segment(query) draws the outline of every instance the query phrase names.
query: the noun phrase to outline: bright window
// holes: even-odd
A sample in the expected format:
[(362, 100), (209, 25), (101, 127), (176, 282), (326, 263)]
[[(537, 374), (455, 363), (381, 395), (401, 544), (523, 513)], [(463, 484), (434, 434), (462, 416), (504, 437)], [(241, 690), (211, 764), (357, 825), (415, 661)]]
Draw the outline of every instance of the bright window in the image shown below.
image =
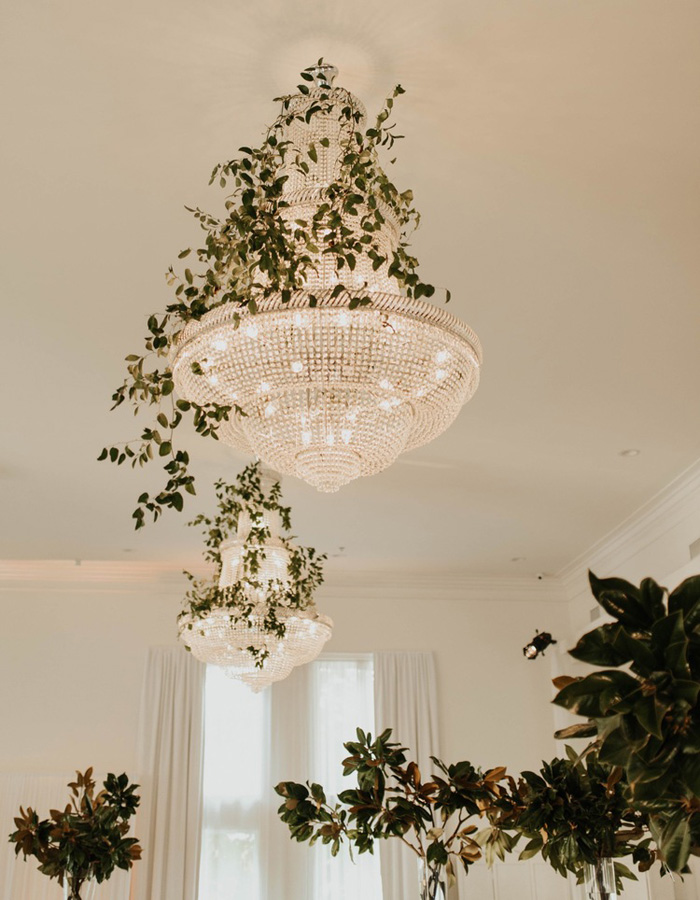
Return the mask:
[[(199, 900), (271, 900), (273, 891), (275, 900), (381, 900), (382, 896), (378, 854), (358, 856), (351, 863), (346, 848), (333, 860), (327, 847), (291, 843), (288, 831), (275, 814), (279, 799), (272, 790), (278, 772), (292, 780), (313, 779), (325, 786), (331, 803), (339, 791), (353, 783), (342, 776), (343, 742), (353, 737), (358, 726), (374, 732), (373, 657), (329, 655), (296, 672), (288, 681), (256, 695), (245, 686), (225, 677), (220, 669), (208, 667), (205, 700), (205, 739), (203, 801), (203, 826)], [(271, 867), (285, 867), (284, 858), (293, 860), (295, 875), (287, 878), (271, 877)]]

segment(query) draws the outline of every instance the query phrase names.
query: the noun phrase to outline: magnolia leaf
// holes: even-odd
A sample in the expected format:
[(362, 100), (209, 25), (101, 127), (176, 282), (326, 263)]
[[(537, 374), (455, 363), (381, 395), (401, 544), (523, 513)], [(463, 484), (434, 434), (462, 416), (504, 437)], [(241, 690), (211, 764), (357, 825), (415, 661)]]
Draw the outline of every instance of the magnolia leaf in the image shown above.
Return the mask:
[(700, 754), (695, 753), (685, 757), (682, 762), (681, 767), (681, 775), (684, 782), (691, 793), (696, 797), (700, 797)]
[(587, 633), (581, 637), (575, 647), (569, 651), (570, 655), (579, 660), (597, 666), (619, 666), (629, 661), (631, 657), (623, 651), (615, 646), (614, 641), (621, 627), (619, 624), (605, 624)]
[(666, 613), (664, 602), (665, 594), (665, 589), (660, 586), (651, 578), (645, 578), (641, 583), (639, 591), (641, 601), (648, 610), (653, 621), (664, 616)]
[(623, 624), (638, 629), (649, 627), (653, 621), (653, 617), (641, 601), (639, 589), (627, 581), (618, 578), (598, 579), (593, 573), (589, 571), (589, 580), (592, 591), (596, 599), (603, 609)]
[(688, 641), (684, 626), (682, 610), (677, 611), (657, 621), (651, 630), (651, 647), (656, 657), (660, 669), (669, 669), (677, 678), (688, 678), (691, 674), (687, 659)]
[(580, 715), (592, 718), (603, 716), (617, 704), (620, 700), (636, 693), (639, 689), (637, 681), (625, 672), (614, 670), (608, 670), (594, 673), (576, 681), (561, 690), (554, 699), (555, 704), (563, 706)]
[(639, 699), (634, 705), (633, 712), (640, 724), (650, 733), (659, 738), (663, 737), (661, 726), (665, 714), (670, 707), (670, 704), (663, 704), (654, 696), (646, 696)]
[(679, 872), (686, 866), (690, 852), (691, 841), (690, 822), (683, 814), (677, 814), (668, 822), (661, 835), (660, 842), (660, 849), (666, 864), (673, 872)]
[(556, 740), (567, 740), (572, 738), (595, 737), (597, 733), (597, 727), (595, 722), (590, 722), (577, 723), (555, 732), (554, 736)]
[(681, 610), (684, 615), (686, 627), (693, 628), (700, 623), (700, 574), (687, 578), (670, 593), (668, 600), (668, 606), (669, 614)]

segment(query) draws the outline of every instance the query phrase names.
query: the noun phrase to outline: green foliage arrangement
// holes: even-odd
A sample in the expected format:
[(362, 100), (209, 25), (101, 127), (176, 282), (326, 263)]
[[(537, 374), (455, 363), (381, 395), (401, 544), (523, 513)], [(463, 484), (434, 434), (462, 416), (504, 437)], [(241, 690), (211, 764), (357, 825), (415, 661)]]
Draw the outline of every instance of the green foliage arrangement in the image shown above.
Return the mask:
[[(189, 525), (202, 527), (206, 548), (204, 555), (206, 561), (213, 564), (214, 570), (210, 578), (198, 579), (186, 571), (191, 584), (178, 620), (180, 632), (187, 641), (187, 631), (192, 631), (213, 610), (226, 610), (231, 620), (249, 621), (259, 602), (258, 590), (265, 591), (265, 609), (264, 628), (271, 635), (282, 638), (286, 632), (284, 613), (293, 609), (306, 609), (312, 606), (314, 593), (323, 581), (323, 564), (326, 554), (318, 554), (314, 548), (302, 546), (279, 534), (280, 541), (288, 553), (288, 581), (264, 582), (260, 581), (260, 567), (266, 556), (265, 543), (270, 536), (268, 512), (279, 517), (283, 528), (288, 531), (291, 527), (291, 509), (281, 504), (281, 486), (279, 481), (265, 487), (261, 464), (256, 462), (247, 466), (232, 484), (219, 481), (215, 484), (218, 510), (214, 516), (198, 515)], [(240, 516), (244, 513), (250, 518), (251, 528), (240, 559), (240, 578), (233, 585), (222, 588), (218, 584), (222, 566), (221, 544), (236, 534)], [(258, 668), (263, 667), (270, 651), (250, 645), (247, 650)]]
[[(389, 121), (396, 98), (405, 91), (397, 85), (370, 127), (363, 128), (363, 114), (349, 93), (342, 91), (343, 103), (325, 78), (321, 59), (318, 66), (302, 71), (298, 94), (277, 98), (282, 108), (258, 148), (240, 147), (240, 156), (215, 167), (210, 178), (226, 191), (223, 217), (188, 208), (204, 231), (201, 247), (183, 249), (178, 259), (195, 258), (196, 264), (178, 273), (171, 265), (166, 275), (175, 295), (164, 311), (149, 316), (144, 352), (127, 355), (127, 377), (113, 394), (113, 409), (129, 402), (136, 412), (152, 408), (156, 421), (144, 428), (137, 439), (103, 449), (98, 459), (140, 467), (157, 457), (163, 460), (168, 481), (158, 494), (141, 493), (134, 515), (136, 529), (143, 527), (147, 514), (157, 519), (165, 507), (182, 511), (185, 493), (195, 494), (194, 476), (189, 471), (189, 453), (174, 446), (174, 431), (190, 416), (197, 434), (217, 440), (219, 427), (233, 409), (245, 416), (240, 407), (214, 404), (203, 406), (173, 397), (174, 383), (168, 358), (183, 327), (223, 304), (233, 304), (244, 312), (254, 314), (261, 300), (277, 294), (286, 303), (294, 292), (304, 288), (306, 276), (324, 259), (333, 259), (338, 279), (332, 297), (346, 297), (349, 310), (371, 303), (367, 290), (357, 286), (352, 274), (360, 257), (369, 259), (374, 270), (384, 266), (408, 297), (432, 297), (436, 288), (418, 278), (418, 261), (410, 254), (410, 234), (420, 221), (411, 190), (400, 192), (378, 162), (380, 148), (391, 149), (399, 138)], [(283, 136), (295, 119), (308, 124), (314, 116), (338, 116), (344, 136), (339, 170), (331, 183), (322, 186), (317, 208), (311, 217), (290, 222), (283, 214), (288, 205), (282, 193), (290, 171), (308, 175), (320, 149), (312, 144), (299, 147)], [(384, 257), (377, 238), (389, 213), (397, 221), (401, 237), (391, 260)], [(191, 368), (195, 375), (205, 374), (197, 360)], [(314, 307), (319, 300), (310, 292), (309, 304)], [(328, 146), (328, 138), (321, 138), (321, 146)]]
[(140, 801), (135, 792), (139, 785), (130, 785), (126, 775), (108, 775), (100, 792), (95, 794), (96, 785), (90, 768), (83, 774), (77, 772), (76, 780), (68, 784), (72, 798), (64, 810), (50, 810), (50, 818), (41, 820), (33, 809), (20, 808), (20, 815), (15, 818), (16, 831), (10, 835), (10, 841), (15, 843), (15, 853), (35, 857), (39, 863), (39, 871), (51, 878), (56, 878), (61, 886), (67, 881), (70, 900), (80, 900), (80, 893), (87, 880), (92, 879), (100, 883), (108, 879), (116, 868), (127, 870), (141, 857), (141, 849), (137, 839), (128, 837), (129, 821), (135, 813)]
[(697, 700), (700, 689), (700, 576), (689, 578), (670, 593), (651, 579), (646, 579), (637, 587), (620, 578), (599, 579), (590, 573), (590, 586), (597, 601), (613, 620), (586, 633), (570, 653), (574, 658), (604, 669), (579, 678), (558, 679), (555, 684), (561, 688), (554, 702), (590, 720), (567, 729), (558, 735), (596, 737), (601, 762), (624, 769), (628, 801), (635, 810), (649, 815), (649, 825), (663, 861), (672, 871), (685, 872), (690, 853), (700, 853), (700, 711)]
[[(494, 768), (484, 773), (465, 760), (450, 766), (431, 756), (438, 773), (424, 782), (416, 762), (406, 762), (406, 748), (391, 742), (391, 730), (387, 729), (375, 739), (358, 728), (356, 740), (344, 744), (349, 756), (343, 761), (344, 775), (356, 775), (357, 787), (341, 792), (336, 803), (330, 804), (322, 785), (281, 782), (274, 790), (285, 799), (277, 812), (288, 826), (293, 839), (312, 844), (318, 841), (330, 845), (332, 854), (337, 854), (343, 841), (363, 853), (372, 851), (377, 840), (394, 838), (403, 842), (430, 868), (432, 881), (437, 882), (443, 870), (453, 879), (455, 863), (461, 863), (465, 871), (484, 854), (490, 863), (496, 855), (502, 859), (513, 846), (513, 838), (501, 827), (503, 818), (513, 809), (507, 798), (514, 785), (503, 767)], [(487, 819), (488, 826), (480, 830), (471, 820)]]
[[(522, 773), (517, 789), (518, 803), (514, 806), (512, 818), (506, 822), (529, 841), (518, 857), (523, 860), (539, 854), (562, 876), (572, 871), (580, 884), (584, 877), (584, 863), (594, 865), (601, 859), (631, 856), (641, 871), (646, 871), (653, 863), (655, 856), (648, 848), (643, 815), (630, 809), (625, 788), (622, 769), (602, 764), (594, 751), (580, 757), (571, 747), (566, 747), (567, 758), (556, 758), (542, 766), (539, 772), (526, 771)], [(621, 878), (637, 878), (625, 865), (617, 861), (614, 865), (618, 890), (622, 889)]]

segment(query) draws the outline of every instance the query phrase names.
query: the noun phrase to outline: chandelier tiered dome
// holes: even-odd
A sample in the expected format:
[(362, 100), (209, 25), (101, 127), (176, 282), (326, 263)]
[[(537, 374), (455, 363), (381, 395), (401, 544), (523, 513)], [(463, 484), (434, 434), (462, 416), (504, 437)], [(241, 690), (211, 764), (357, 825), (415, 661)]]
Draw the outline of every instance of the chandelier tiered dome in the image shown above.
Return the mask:
[(318, 613), (313, 601), (299, 586), (306, 573), (302, 571), (304, 563), (298, 548), (281, 535), (280, 515), (276, 510), (243, 508), (238, 517), (236, 535), (219, 546), (220, 562), (217, 601), (200, 611), (186, 610), (179, 618), (180, 638), (197, 659), (223, 668), (228, 676), (244, 682), (256, 691), (287, 677), (296, 666), (304, 665), (317, 657), (332, 634), (333, 620)]
[[(466, 324), (436, 305), (403, 294), (389, 266), (402, 234), (393, 212), (380, 196), (373, 199), (384, 223), (373, 235), (375, 256), (358, 254), (353, 270), (339, 273), (334, 255), (318, 251), (302, 288), (285, 297), (279, 292), (260, 301), (255, 314), (225, 302), (184, 327), (174, 347), (172, 359), (173, 379), (180, 397), (202, 405), (235, 406), (228, 421), (221, 426), (219, 436), (234, 448), (255, 454), (279, 472), (301, 478), (322, 491), (333, 491), (357, 477), (375, 474), (392, 464), (401, 453), (429, 442), (447, 428), (478, 387), (481, 358), (480, 340)], [(309, 222), (324, 201), (324, 189), (338, 179), (350, 130), (365, 120), (360, 101), (343, 88), (331, 86), (336, 69), (320, 65), (314, 73), (315, 85), (290, 99), (288, 123), (280, 137), (296, 148), (314, 147), (312, 157), (302, 168), (291, 152), (281, 166), (285, 180), (279, 212), (292, 230), (297, 222)], [(358, 231), (363, 216), (343, 214), (342, 228)], [(349, 107), (359, 110), (357, 123), (343, 118), (340, 111)], [(305, 112), (324, 103), (323, 110), (308, 117)], [(352, 303), (353, 296), (366, 299), (362, 304)], [(343, 291), (337, 290), (342, 275)]]

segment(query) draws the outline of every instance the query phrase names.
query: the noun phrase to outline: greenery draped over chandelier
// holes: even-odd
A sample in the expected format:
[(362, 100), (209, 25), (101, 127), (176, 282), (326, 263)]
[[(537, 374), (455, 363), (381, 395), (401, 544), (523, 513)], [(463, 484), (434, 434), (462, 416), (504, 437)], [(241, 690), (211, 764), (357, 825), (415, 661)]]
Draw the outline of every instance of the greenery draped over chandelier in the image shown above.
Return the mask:
[(198, 579), (188, 573), (191, 583), (184, 608), (178, 619), (180, 637), (187, 648), (201, 661), (223, 667), (227, 675), (243, 681), (256, 690), (287, 676), (295, 666), (304, 664), (315, 658), (331, 635), (333, 621), (317, 612), (313, 594), (323, 581), (323, 556), (312, 548), (298, 545), (281, 533), (291, 528), (290, 508), (281, 505), (281, 484), (264, 473), (259, 462), (244, 468), (233, 485), (217, 481), (216, 490), (218, 510), (214, 516), (199, 515), (189, 524), (202, 527), (206, 546), (204, 558), (215, 567), (211, 578)]
[(380, 164), (379, 151), (391, 151), (398, 137), (390, 120), (396, 98), (405, 91), (398, 85), (369, 127), (360, 100), (332, 83), (336, 70), (322, 61), (304, 72), (296, 94), (279, 98), (281, 110), (259, 147), (241, 147), (239, 156), (215, 167), (210, 180), (226, 191), (223, 218), (191, 208), (203, 231), (202, 246), (181, 251), (182, 268), (170, 268), (166, 276), (175, 296), (164, 312), (150, 315), (144, 352), (127, 355), (127, 379), (113, 394), (114, 408), (129, 402), (136, 411), (153, 408), (155, 420), (134, 440), (103, 449), (99, 458), (137, 467), (159, 457), (168, 477), (160, 492), (140, 494), (134, 515), (137, 529), (168, 507), (181, 511), (186, 493), (196, 493), (188, 452), (175, 444), (175, 431), (189, 418), (199, 436), (219, 439), (258, 456), (279, 471), (302, 478), (322, 490), (334, 490), (351, 479), (381, 471), (406, 450), (429, 441), (447, 427), (478, 386), (481, 352), (478, 338), (464, 323), (424, 299), (435, 295), (435, 287), (421, 279), (409, 239), (420, 220), (411, 190), (399, 191)]

